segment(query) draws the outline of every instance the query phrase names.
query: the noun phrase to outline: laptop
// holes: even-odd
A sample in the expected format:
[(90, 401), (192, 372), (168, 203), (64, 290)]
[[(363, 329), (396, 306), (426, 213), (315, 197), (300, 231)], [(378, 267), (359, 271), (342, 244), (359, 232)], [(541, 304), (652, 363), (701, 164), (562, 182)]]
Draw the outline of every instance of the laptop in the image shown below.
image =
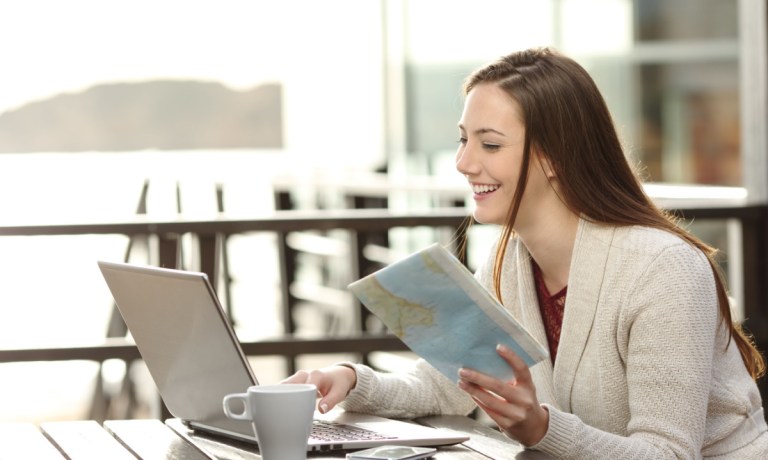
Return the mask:
[[(121, 314), (169, 412), (192, 430), (256, 444), (251, 422), (231, 420), (223, 413), (222, 400), (225, 394), (244, 392), (249, 386), (258, 385), (258, 381), (241, 347), (238, 339), (207, 277), (204, 273), (122, 263), (99, 261), (98, 265)], [(463, 434), (388, 418), (334, 409), (327, 414), (316, 412), (317, 418), (308, 446), (309, 451), (341, 449), (358, 449), (388, 444), (416, 446), (432, 446), (456, 444), (470, 439)]]

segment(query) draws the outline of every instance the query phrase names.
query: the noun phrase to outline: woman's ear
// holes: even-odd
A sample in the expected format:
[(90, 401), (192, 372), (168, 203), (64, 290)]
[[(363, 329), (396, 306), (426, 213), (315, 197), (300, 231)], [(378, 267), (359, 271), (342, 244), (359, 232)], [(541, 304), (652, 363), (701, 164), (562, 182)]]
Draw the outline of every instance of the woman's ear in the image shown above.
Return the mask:
[(538, 162), (541, 166), (542, 170), (545, 174), (548, 180), (556, 179), (557, 177), (550, 161), (548, 157), (539, 151), (537, 150), (535, 153)]

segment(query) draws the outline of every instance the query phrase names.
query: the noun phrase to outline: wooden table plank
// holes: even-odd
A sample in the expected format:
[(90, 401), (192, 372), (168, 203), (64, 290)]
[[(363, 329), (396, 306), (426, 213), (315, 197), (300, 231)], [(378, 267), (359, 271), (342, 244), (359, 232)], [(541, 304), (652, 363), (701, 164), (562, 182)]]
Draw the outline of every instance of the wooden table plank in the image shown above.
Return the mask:
[[(203, 460), (207, 459), (234, 460), (261, 460), (257, 447), (246, 443), (191, 431), (178, 419), (167, 420), (165, 424), (155, 419), (139, 419), (135, 420), (114, 420), (105, 422), (103, 427), (94, 421), (71, 421), (42, 423), (39, 429), (31, 423), (0, 423), (0, 458), (5, 459), (92, 459), (114, 459)], [(418, 421), (427, 425), (469, 434), (471, 439), (463, 444), (439, 447), (434, 459), (439, 460), (474, 460), (492, 458), (535, 460), (550, 460), (549, 456), (538, 452), (528, 451), (495, 430), (467, 417), (451, 416), (422, 417)], [(344, 459), (347, 451), (311, 452), (308, 458)]]
[(104, 422), (104, 428), (111, 433), (138, 458), (148, 460), (183, 460), (215, 459), (215, 457), (205, 452), (180, 436), (173, 430), (157, 419), (146, 420), (116, 420)]
[(0, 424), (0, 459), (7, 460), (25, 460), (29, 459), (50, 460), (62, 460), (66, 457), (42, 434), (37, 426), (32, 423), (14, 422), (4, 422)]
[(424, 417), (416, 420), (420, 423), (437, 428), (453, 430), (470, 434), (470, 440), (463, 443), (463, 445), (490, 458), (497, 459), (538, 460), (552, 460), (552, 457), (541, 452), (527, 450), (520, 444), (508, 438), (496, 429), (484, 425), (470, 418), (461, 416), (445, 416)]
[(241, 442), (210, 436), (193, 432), (178, 419), (167, 419), (165, 424), (188, 442), (194, 444), (214, 456), (214, 458), (221, 460), (261, 460), (257, 447)]
[[(212, 436), (191, 431), (177, 419), (168, 419), (166, 424), (190, 442), (207, 451), (220, 460), (262, 460), (257, 447), (246, 443)], [(436, 460), (484, 460), (488, 457), (462, 445), (439, 447), (437, 453), (432, 457)], [(308, 458), (337, 459), (345, 459), (348, 451), (343, 450), (324, 452), (312, 452), (308, 454)]]
[(106, 431), (95, 421), (78, 421), (52, 422), (41, 423), (40, 427), (44, 434), (71, 460), (101, 460), (105, 459), (116, 460), (136, 460), (135, 456)]

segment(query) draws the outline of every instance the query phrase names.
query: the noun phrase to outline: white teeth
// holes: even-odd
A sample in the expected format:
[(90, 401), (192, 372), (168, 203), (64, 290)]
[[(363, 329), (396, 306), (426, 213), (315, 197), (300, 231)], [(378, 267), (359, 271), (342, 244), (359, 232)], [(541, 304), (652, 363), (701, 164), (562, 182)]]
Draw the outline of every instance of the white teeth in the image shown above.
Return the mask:
[(474, 193), (479, 194), (484, 193), (488, 193), (497, 190), (499, 187), (499, 185), (490, 185), (486, 184), (478, 185), (477, 184), (472, 186), (472, 189)]

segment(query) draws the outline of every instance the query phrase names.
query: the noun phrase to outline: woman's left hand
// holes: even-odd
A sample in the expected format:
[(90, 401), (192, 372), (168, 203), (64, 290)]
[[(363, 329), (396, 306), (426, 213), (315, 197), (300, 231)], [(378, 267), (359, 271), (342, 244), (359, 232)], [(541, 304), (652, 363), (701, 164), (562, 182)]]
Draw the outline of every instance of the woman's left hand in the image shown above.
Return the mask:
[(539, 442), (547, 432), (549, 420), (549, 413), (537, 400), (535, 387), (532, 380), (529, 368), (521, 358), (507, 347), (500, 345), (497, 349), (498, 354), (508, 363), (514, 372), (515, 378), (506, 382), (470, 369), (462, 368), (459, 372), (459, 387), (470, 395), (482, 410), (489, 415), (506, 435), (526, 446), (530, 446)]

